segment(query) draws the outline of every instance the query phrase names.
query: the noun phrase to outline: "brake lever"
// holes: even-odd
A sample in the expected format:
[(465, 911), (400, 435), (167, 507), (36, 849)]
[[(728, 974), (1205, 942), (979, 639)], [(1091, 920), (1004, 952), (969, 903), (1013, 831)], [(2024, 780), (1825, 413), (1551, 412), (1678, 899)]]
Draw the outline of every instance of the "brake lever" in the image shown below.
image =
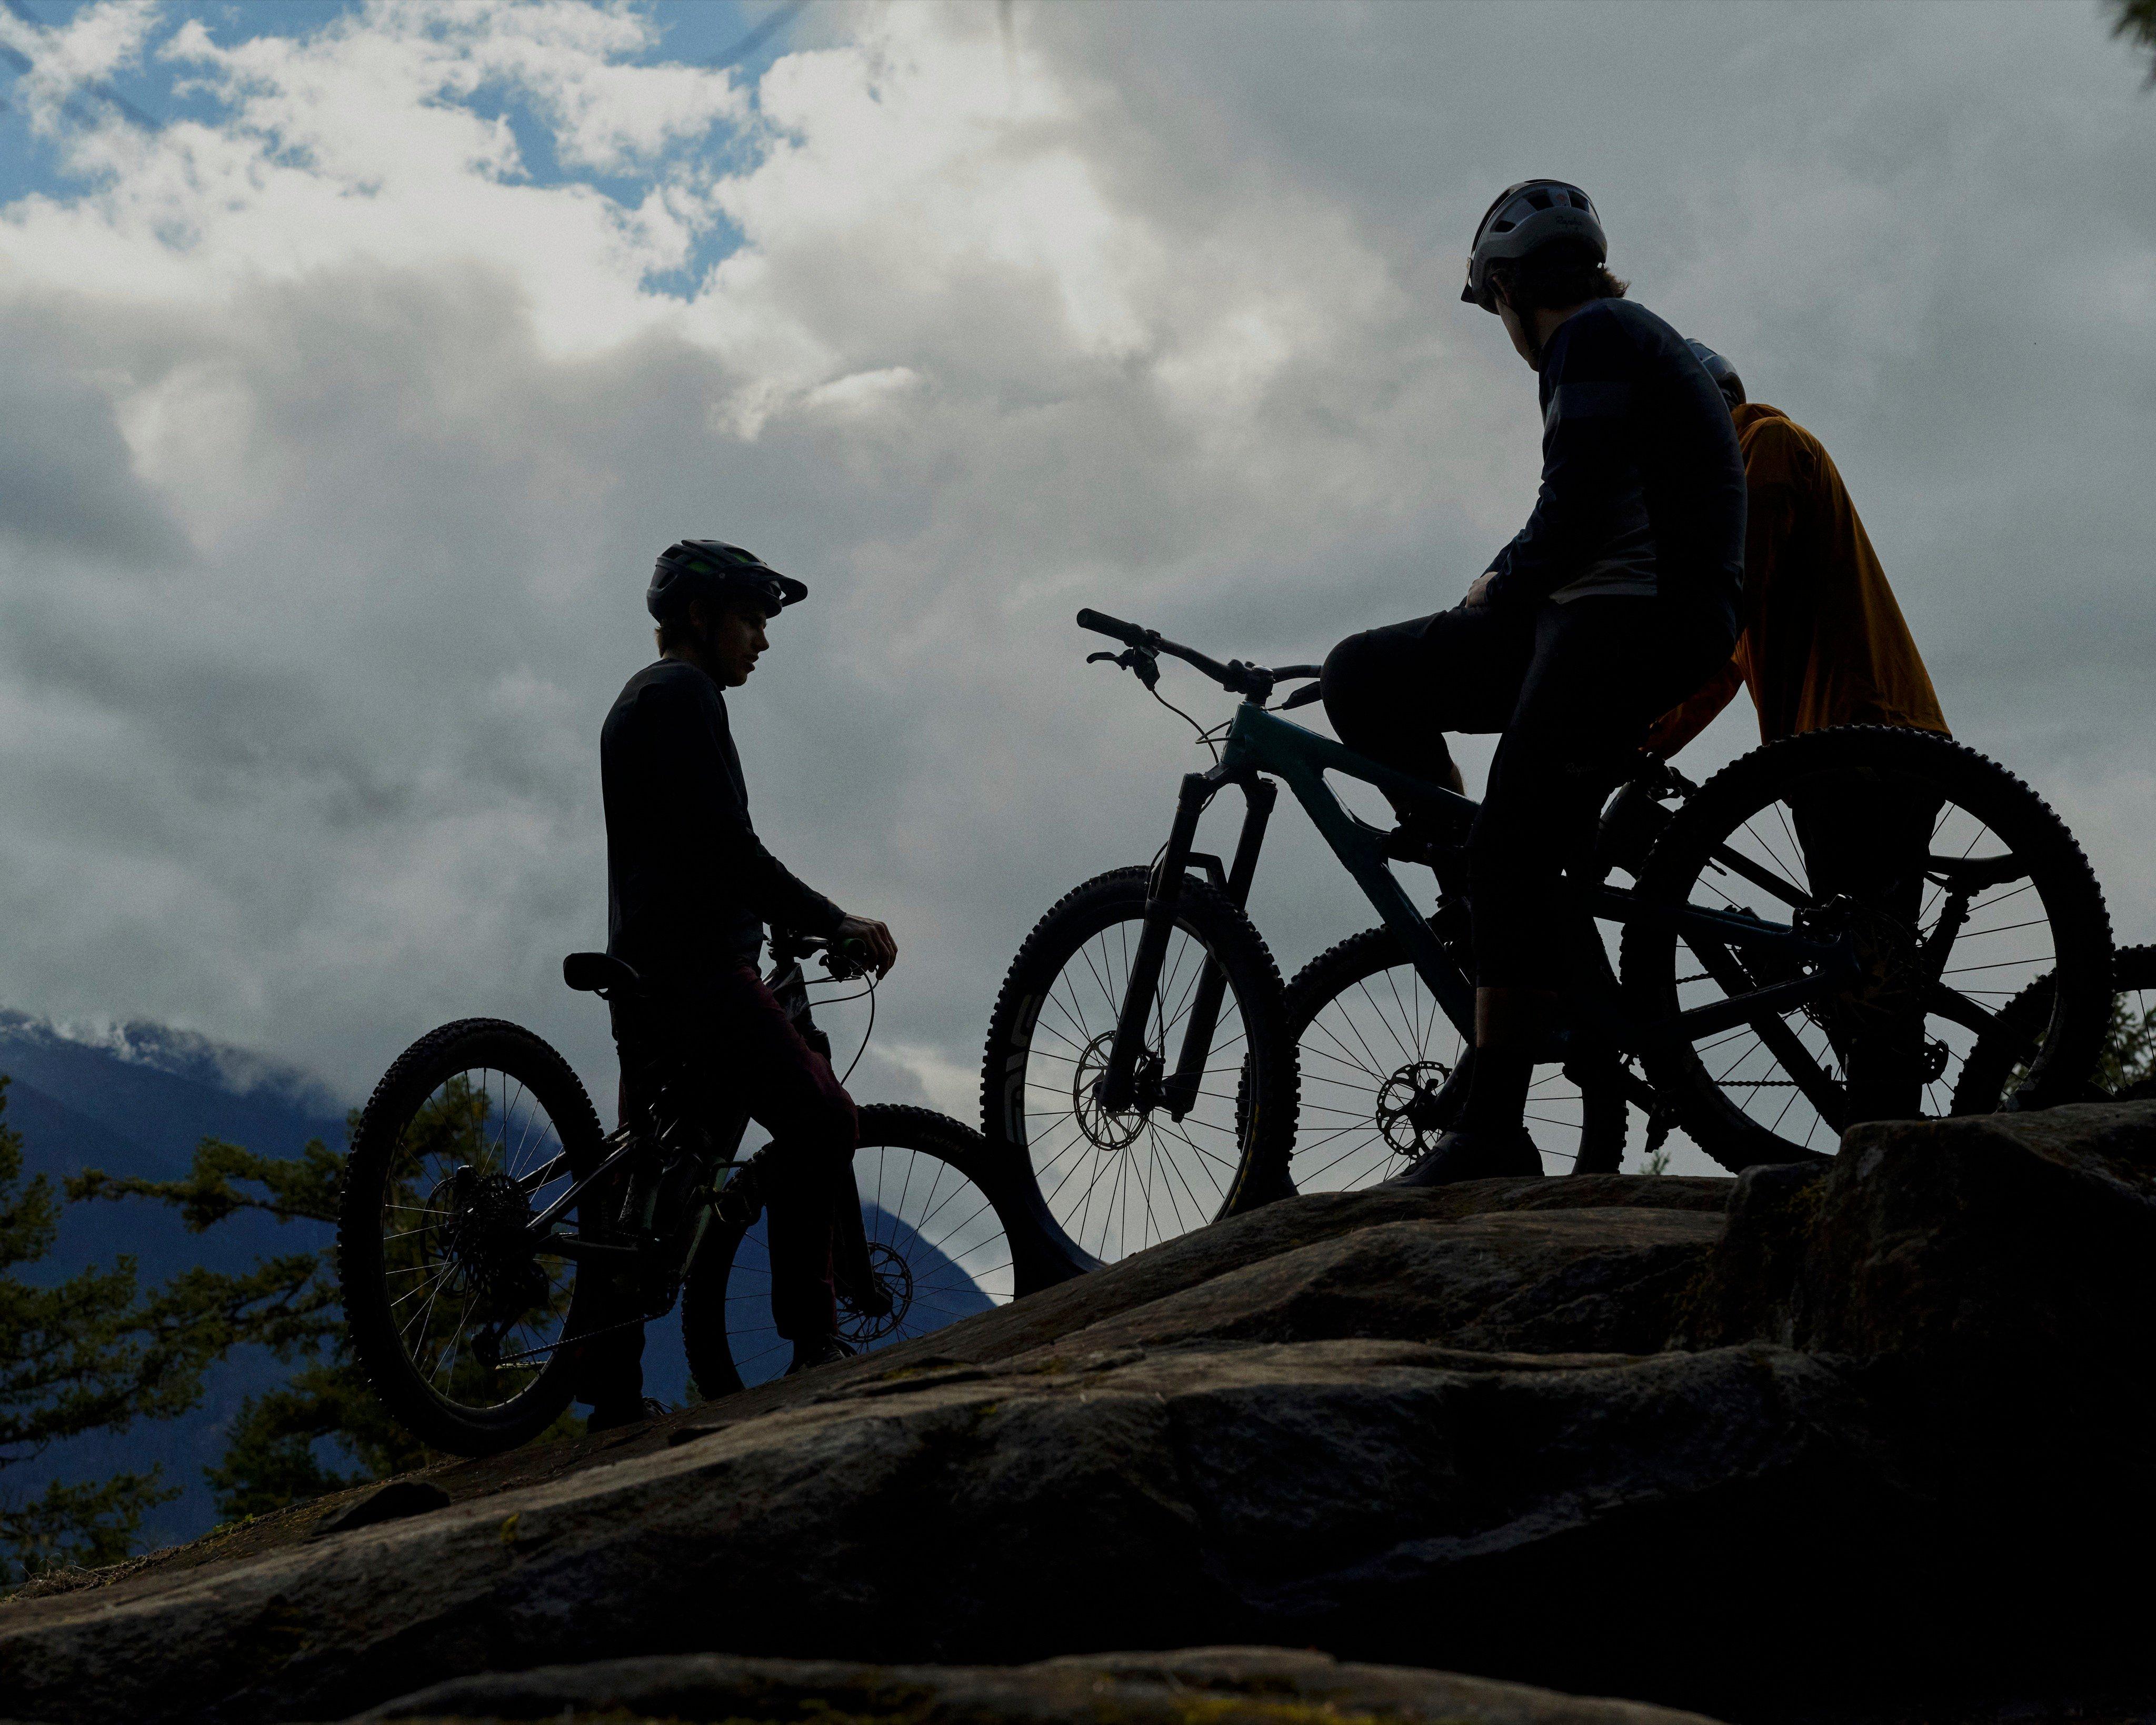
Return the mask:
[(1097, 652), (1087, 655), (1087, 664), (1106, 661), (1132, 671), (1148, 691), (1156, 689), (1159, 675), (1158, 655), (1150, 649), (1132, 646), (1120, 654)]
[(1319, 699), (1322, 694), (1322, 684), (1313, 680), (1292, 692), (1274, 707), (1273, 711), (1284, 711), (1307, 705)]

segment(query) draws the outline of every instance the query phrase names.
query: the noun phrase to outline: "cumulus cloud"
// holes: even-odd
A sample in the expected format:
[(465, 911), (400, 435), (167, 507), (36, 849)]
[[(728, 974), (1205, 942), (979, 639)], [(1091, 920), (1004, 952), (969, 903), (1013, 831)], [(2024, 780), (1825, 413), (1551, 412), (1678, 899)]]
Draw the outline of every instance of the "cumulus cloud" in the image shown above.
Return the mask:
[[(654, 13), (564, 0), (498, 8), (385, 0), (303, 33), (230, 40), (140, 4), (86, 8), (28, 85), (76, 187), (0, 208), (0, 967), (12, 1004), (42, 1014), (159, 1018), (306, 1062), (354, 1091), (431, 1023), (476, 1011), (533, 1022), (611, 1091), (603, 1026), (554, 968), (604, 925), (595, 731), (613, 691), (649, 654), (638, 594), (654, 550), (688, 532), (737, 538), (813, 585), (735, 710), (758, 819), (776, 848), (842, 901), (891, 920), (906, 955), (881, 1003), (882, 1086), (955, 1104), (1001, 969), (1035, 914), (1086, 874), (1152, 854), (1189, 739), (1121, 675), (1086, 667), (1070, 612), (1094, 603), (1232, 654), (1307, 659), (1346, 631), (1447, 604), (1527, 509), (1536, 459), (1532, 382), (1455, 285), (1466, 233), (1493, 187), (1527, 172), (1568, 172), (1597, 192), (1642, 299), (1735, 355), (1756, 389), (1825, 434), (1850, 478), (1964, 733), (2037, 778), (2084, 829), (2129, 932), (2156, 922), (2148, 850), (2144, 457), (2156, 405), (2148, 106), (2130, 60), (2070, 8), (1549, 8), (1016, 7), (1008, 40), (987, 7), (829, 8), (757, 79), (669, 62)], [(1289, 965), (1369, 918), (1313, 843), (1284, 819), (1255, 906)], [(131, 58), (182, 80), (195, 112), (152, 133), (65, 100)]]

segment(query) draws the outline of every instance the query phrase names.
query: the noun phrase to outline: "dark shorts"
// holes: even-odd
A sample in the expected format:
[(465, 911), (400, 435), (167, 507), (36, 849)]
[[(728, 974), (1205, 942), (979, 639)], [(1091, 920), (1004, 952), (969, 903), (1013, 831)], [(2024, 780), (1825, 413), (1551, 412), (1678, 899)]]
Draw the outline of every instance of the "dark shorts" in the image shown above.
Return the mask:
[(1468, 848), (1478, 983), (1485, 987), (1563, 988), (1567, 939), (1552, 899), (1560, 871), (1589, 850), (1599, 805), (1627, 772), (1650, 723), (1697, 690), (1727, 662), (1734, 644), (1725, 619), (1647, 598), (1606, 598), (1505, 610), (1457, 608), (1348, 637), (1334, 648), (1324, 667), (1322, 696), (1337, 735), (1351, 747), (1394, 768), (1442, 782), (1451, 765), (1445, 732), (1502, 732)]

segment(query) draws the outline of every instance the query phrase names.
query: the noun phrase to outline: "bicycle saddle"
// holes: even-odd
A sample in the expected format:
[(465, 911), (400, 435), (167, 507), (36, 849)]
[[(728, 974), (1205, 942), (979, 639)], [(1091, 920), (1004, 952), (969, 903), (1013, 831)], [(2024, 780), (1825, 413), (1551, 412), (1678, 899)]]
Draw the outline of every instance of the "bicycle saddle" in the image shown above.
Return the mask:
[(631, 993), (640, 987), (640, 978), (632, 967), (620, 960), (601, 952), (580, 952), (566, 956), (562, 968), (566, 986), (578, 992)]

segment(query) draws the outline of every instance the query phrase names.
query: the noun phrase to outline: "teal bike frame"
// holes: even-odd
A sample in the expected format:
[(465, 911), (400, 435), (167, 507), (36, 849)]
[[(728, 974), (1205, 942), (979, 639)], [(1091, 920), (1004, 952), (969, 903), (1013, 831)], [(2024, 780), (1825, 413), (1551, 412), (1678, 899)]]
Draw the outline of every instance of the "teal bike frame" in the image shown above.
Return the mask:
[[(1325, 780), (1331, 773), (1365, 783), (1425, 817), (1436, 837), (1463, 842), (1480, 805), (1449, 789), (1389, 768), (1246, 699), (1235, 714), (1217, 766), (1183, 778), (1170, 836), (1150, 882), (1143, 927), (1097, 1100), (1107, 1110), (1127, 1110), (1137, 1101), (1136, 1076), (1183, 879), (1194, 865), (1206, 872), (1240, 908), (1245, 904), (1277, 791), (1273, 779), (1286, 784), (1408, 954), (1417, 973), (1466, 1041), (1474, 1038), (1474, 988), (1387, 865), (1394, 834), (1361, 820), (1343, 805)], [(1568, 883), (1562, 911), (1580, 927), (1592, 979), (1570, 1025), (1557, 1033), (1545, 1058), (1568, 1061), (1590, 1046), (1629, 1055), (1667, 1037), (1693, 1043), (1748, 1021), (1778, 1055), (1798, 1040), (1779, 1014), (1845, 984), (1859, 968), (1852, 936), (1826, 942), (1748, 913), (1656, 902), (1604, 884)], [(1600, 940), (1593, 936), (1594, 919), (1623, 922), (1645, 918), (1676, 926), (1724, 992), (1723, 999), (1656, 1024), (1642, 1024), (1626, 1011)], [(1209, 963), (1193, 995), (1177, 1065), (1161, 1100), (1177, 1118), (1194, 1103), (1226, 986), (1221, 967)], [(1247, 810), (1231, 866), (1193, 850), (1199, 820), (1214, 797), (1231, 783), (1243, 790)], [(1792, 979), (1758, 988), (1735, 951), (1772, 949), (1775, 971)], [(1825, 1117), (1839, 1117), (1841, 1099), (1822, 1085), (1803, 1085)], [(1739, 858), (1717, 852), (1717, 860), (1750, 876), (1760, 872)], [(1786, 899), (1788, 888), (1768, 875), (1759, 883)], [(1818, 1072), (1807, 1059), (1790, 1070)]]

